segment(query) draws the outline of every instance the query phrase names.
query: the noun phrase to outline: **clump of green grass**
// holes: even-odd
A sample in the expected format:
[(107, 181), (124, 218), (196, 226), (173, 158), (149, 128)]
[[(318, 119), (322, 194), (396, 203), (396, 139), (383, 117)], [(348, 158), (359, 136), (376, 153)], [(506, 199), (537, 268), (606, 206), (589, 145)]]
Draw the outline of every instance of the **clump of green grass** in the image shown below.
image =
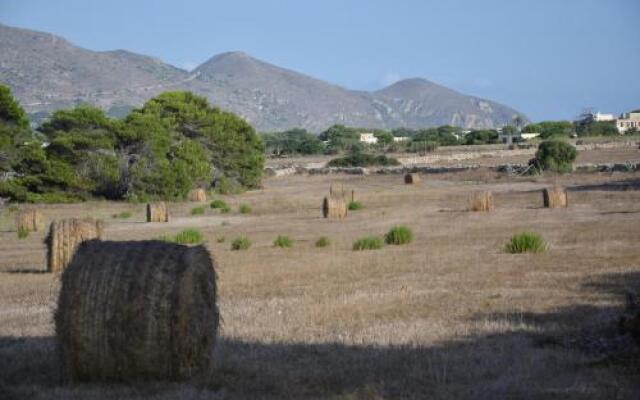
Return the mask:
[(352, 211), (359, 210), (363, 208), (363, 204), (361, 202), (357, 201), (350, 201), (348, 204), (348, 209)]
[(315, 242), (315, 246), (321, 248), (326, 247), (330, 245), (330, 241), (328, 237), (324, 236), (322, 236)]
[(522, 232), (512, 236), (509, 242), (506, 244), (505, 249), (508, 253), (523, 253), (527, 252), (534, 253), (538, 253), (546, 251), (548, 247), (542, 236), (534, 232)]
[(30, 233), (30, 232), (27, 228), (23, 227), (19, 227), (17, 231), (17, 237), (20, 239), (24, 239), (28, 237)]
[(228, 206), (226, 202), (224, 200), (220, 199), (215, 199), (210, 203), (210, 207), (213, 209), (219, 209), (228, 208)]
[(154, 239), (158, 240), (172, 243), (183, 244), (199, 244), (203, 242), (204, 238), (201, 232), (197, 229), (189, 228), (191, 229), (186, 229), (179, 233), (175, 236), (168, 236), (164, 235)]
[(353, 243), (353, 250), (372, 250), (381, 249), (383, 246), (383, 242), (381, 238), (372, 236), (364, 237), (357, 240)]
[(221, 213), (225, 213), (225, 214), (230, 212), (231, 210), (231, 208), (230, 207), (225, 205), (225, 206), (220, 209)]
[(392, 245), (400, 245), (407, 244), (413, 241), (414, 237), (413, 232), (407, 227), (403, 225), (397, 225), (390, 230), (385, 236), (385, 243)]
[(221, 235), (216, 238), (216, 242), (219, 243), (224, 243), (225, 239), (225, 236)]
[(201, 215), (205, 214), (205, 207), (193, 207), (191, 211), (191, 215)]
[(279, 235), (274, 242), (274, 247), (288, 248), (293, 246), (293, 241), (289, 236), (285, 235)]
[(244, 250), (248, 249), (251, 245), (251, 244), (250, 240), (246, 237), (245, 236), (241, 236), (234, 239), (231, 244), (231, 250)]
[(115, 218), (125, 219), (130, 218), (132, 215), (133, 214), (129, 211), (122, 211), (124, 212), (117, 213), (112, 215), (112, 218), (117, 219)]
[(242, 214), (247, 214), (252, 212), (252, 207), (248, 204), (241, 204), (239, 208), (239, 212)]

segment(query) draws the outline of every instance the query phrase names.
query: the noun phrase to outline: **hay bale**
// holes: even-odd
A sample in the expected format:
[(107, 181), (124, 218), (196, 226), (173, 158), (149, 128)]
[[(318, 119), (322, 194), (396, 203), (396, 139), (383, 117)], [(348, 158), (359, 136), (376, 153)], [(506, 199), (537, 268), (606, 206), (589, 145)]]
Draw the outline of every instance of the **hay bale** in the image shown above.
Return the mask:
[(44, 229), (44, 219), (43, 215), (39, 210), (35, 209), (27, 209), (29, 210), (24, 210), (18, 213), (15, 220), (16, 230), (39, 231)]
[(555, 187), (543, 189), (543, 201), (544, 207), (549, 208), (564, 208), (568, 207), (568, 198), (566, 190), (562, 187), (558, 186), (553, 186)]
[(190, 191), (189, 196), (189, 200), (193, 202), (206, 202), (207, 200), (207, 195), (205, 190), (201, 188), (197, 188), (199, 189), (194, 189)]
[(345, 190), (343, 185), (341, 184), (331, 184), (330, 187), (329, 193), (330, 197), (345, 197)]
[(129, 241), (119, 242), (91, 240), (81, 244), (69, 266), (64, 272), (55, 316), (56, 334), (64, 378), (68, 381), (86, 381), (183, 380), (208, 371), (213, 360), (213, 352), (219, 324), (219, 314), (216, 302), (216, 278), (213, 261), (208, 251), (202, 246), (191, 247), (158, 241)]
[(324, 218), (338, 219), (345, 218), (347, 215), (348, 206), (345, 198), (341, 196), (329, 196), (324, 198), (322, 208)]
[(168, 208), (165, 202), (158, 202), (156, 203), (148, 203), (146, 211), (147, 218), (147, 222), (169, 222), (169, 215)]
[(405, 184), (416, 184), (420, 182), (421, 180), (419, 174), (415, 173), (407, 173), (409, 174), (405, 174), (404, 179)]
[(472, 195), (470, 199), (470, 203), (469, 208), (470, 211), (483, 211), (485, 212), (492, 211), (494, 207), (493, 204), (493, 199), (492, 192), (488, 191), (484, 191), (482, 192), (477, 192)]
[(91, 219), (79, 219), (74, 218), (62, 220), (53, 221), (50, 226), (48, 235), (45, 241), (47, 245), (47, 272), (62, 272), (67, 266), (71, 260), (78, 245), (84, 241), (92, 239), (101, 238), (103, 231), (103, 221)]

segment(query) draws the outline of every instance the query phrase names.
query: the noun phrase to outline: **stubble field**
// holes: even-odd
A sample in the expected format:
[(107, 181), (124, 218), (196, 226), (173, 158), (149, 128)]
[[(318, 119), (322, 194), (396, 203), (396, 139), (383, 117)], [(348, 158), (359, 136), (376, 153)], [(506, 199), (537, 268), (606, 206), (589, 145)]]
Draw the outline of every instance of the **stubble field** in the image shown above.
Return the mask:
[[(295, 176), (266, 180), (264, 189), (225, 198), (234, 211), (225, 215), (207, 207), (206, 215), (189, 215), (194, 203), (170, 203), (171, 223), (144, 223), (144, 205), (107, 202), (41, 206), (47, 219), (82, 216), (105, 218), (107, 240), (146, 240), (193, 227), (201, 230), (218, 265), (219, 301), (223, 322), (216, 353), (216, 365), (210, 376), (189, 384), (156, 383), (63, 385), (56, 359), (53, 318), (59, 286), (57, 276), (43, 272), (45, 252), (42, 231), (18, 240), (10, 210), (4, 210), (0, 219), (0, 398), (60, 399), (279, 398), (383, 399), (408, 398), (526, 399), (632, 399), (640, 397), (638, 352), (631, 339), (618, 333), (615, 322), (623, 310), (625, 291), (640, 289), (640, 173), (576, 174), (561, 177), (511, 178), (480, 170), (457, 174), (424, 175), (419, 185), (404, 185), (401, 176)], [(365, 205), (341, 221), (322, 220), (319, 207), (331, 184), (341, 184)], [(359, 252), (351, 250), (353, 241), (363, 236), (382, 235), (397, 223), (409, 226), (416, 235), (413, 244)], [(550, 245), (546, 253), (513, 255), (502, 250), (512, 234), (526, 230), (540, 232)], [(569, 188), (569, 209), (542, 209), (541, 189), (556, 182)], [(493, 190), (496, 210), (488, 213), (467, 212), (468, 196), (475, 190)], [(230, 251), (231, 239), (245, 234), (254, 244), (247, 251)], [(281, 233), (296, 240), (291, 249), (273, 247), (273, 241)], [(332, 241), (328, 247), (316, 248), (313, 243), (323, 235)], [(253, 206), (250, 215), (236, 212), (243, 202)], [(124, 210), (133, 213), (129, 219), (111, 218)]]

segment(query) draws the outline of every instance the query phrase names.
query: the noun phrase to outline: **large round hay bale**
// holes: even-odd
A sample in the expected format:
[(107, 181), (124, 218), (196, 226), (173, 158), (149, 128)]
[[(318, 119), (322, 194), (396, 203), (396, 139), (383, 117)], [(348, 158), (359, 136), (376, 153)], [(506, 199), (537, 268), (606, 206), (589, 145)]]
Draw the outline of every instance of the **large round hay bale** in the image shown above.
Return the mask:
[(81, 244), (69, 266), (64, 272), (55, 317), (56, 333), (64, 377), (69, 381), (86, 381), (179, 380), (186, 379), (207, 371), (211, 365), (219, 322), (219, 314), (216, 302), (216, 278), (214, 264), (208, 251), (202, 246), (191, 247), (159, 241), (126, 241), (120, 242), (92, 240)]
[(103, 221), (91, 219), (79, 219), (74, 218), (68, 219), (53, 221), (50, 226), (48, 235), (45, 241), (47, 245), (47, 272), (61, 272), (67, 267), (73, 256), (78, 245), (84, 241), (92, 239), (101, 238), (103, 231)]
[(332, 197), (344, 197), (345, 195), (345, 190), (343, 185), (341, 184), (331, 184), (330, 186), (329, 195)]
[(157, 202), (155, 203), (148, 203), (146, 211), (147, 218), (147, 222), (169, 222), (169, 215), (168, 208), (165, 202)]
[(492, 211), (494, 207), (493, 204), (493, 197), (491, 191), (484, 191), (480, 192), (477, 192), (472, 195), (470, 199), (470, 203), (469, 208), (470, 211), (483, 211), (485, 212)]
[(543, 189), (543, 201), (544, 207), (549, 208), (564, 208), (568, 207), (568, 198), (566, 190), (562, 187), (558, 186), (553, 186), (555, 187)]
[(329, 196), (324, 198), (322, 208), (324, 218), (336, 219), (340, 219), (346, 217), (348, 208), (347, 202), (345, 198), (340, 196)]
[(405, 174), (404, 179), (405, 184), (416, 184), (420, 182), (421, 180), (420, 175), (416, 173), (407, 173), (409, 174)]
[(206, 202), (207, 200), (207, 195), (205, 190), (201, 188), (197, 188), (199, 189), (194, 189), (190, 191), (189, 196), (189, 200), (193, 202)]
[(39, 210), (35, 209), (27, 209), (29, 210), (24, 210), (18, 213), (15, 220), (16, 230), (39, 231), (44, 229), (44, 219), (43, 215)]

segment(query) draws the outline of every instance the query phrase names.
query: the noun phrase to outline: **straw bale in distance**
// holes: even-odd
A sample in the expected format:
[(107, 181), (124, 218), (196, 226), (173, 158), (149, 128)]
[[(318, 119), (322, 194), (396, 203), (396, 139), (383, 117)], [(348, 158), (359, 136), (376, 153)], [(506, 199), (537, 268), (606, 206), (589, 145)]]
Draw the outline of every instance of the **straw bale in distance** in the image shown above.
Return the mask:
[(207, 200), (207, 195), (204, 189), (200, 188), (196, 189), (194, 189), (190, 191), (189, 196), (189, 200), (193, 202), (206, 202)]
[(470, 203), (469, 210), (472, 211), (492, 211), (494, 207), (493, 204), (493, 199), (492, 192), (488, 191), (484, 191), (482, 192), (477, 192), (472, 195), (470, 199)]
[(91, 219), (72, 219), (53, 221), (50, 226), (48, 235), (45, 241), (47, 245), (47, 271), (52, 272), (62, 272), (67, 266), (71, 260), (77, 247), (81, 242), (92, 239), (101, 238), (103, 230), (103, 221)]
[(543, 189), (543, 201), (544, 207), (549, 208), (564, 208), (568, 207), (568, 198), (566, 190), (562, 187), (558, 186), (553, 186), (555, 187)]
[(415, 173), (407, 173), (409, 174), (405, 174), (404, 179), (405, 184), (415, 184), (420, 182), (421, 180), (419, 174)]
[(147, 222), (169, 222), (169, 215), (168, 208), (165, 202), (158, 202), (154, 203), (147, 203)]
[(19, 212), (15, 220), (16, 230), (39, 231), (44, 229), (44, 219), (43, 215), (39, 210), (35, 209), (30, 209)]
[(331, 185), (330, 186), (329, 195), (332, 197), (336, 196), (339, 197), (344, 197), (345, 195), (345, 190), (343, 185), (341, 184), (333, 184)]
[(341, 196), (328, 196), (324, 198), (322, 207), (323, 213), (324, 218), (337, 219), (345, 218), (347, 215), (348, 206), (345, 198)]
[(69, 382), (93, 381), (182, 380), (197, 376), (210, 369), (219, 323), (219, 314), (216, 302), (216, 276), (213, 261), (208, 251), (202, 246), (191, 247), (159, 241), (108, 241), (90, 240), (81, 244), (69, 266), (62, 275), (62, 282), (55, 319), (56, 334), (64, 379)]

